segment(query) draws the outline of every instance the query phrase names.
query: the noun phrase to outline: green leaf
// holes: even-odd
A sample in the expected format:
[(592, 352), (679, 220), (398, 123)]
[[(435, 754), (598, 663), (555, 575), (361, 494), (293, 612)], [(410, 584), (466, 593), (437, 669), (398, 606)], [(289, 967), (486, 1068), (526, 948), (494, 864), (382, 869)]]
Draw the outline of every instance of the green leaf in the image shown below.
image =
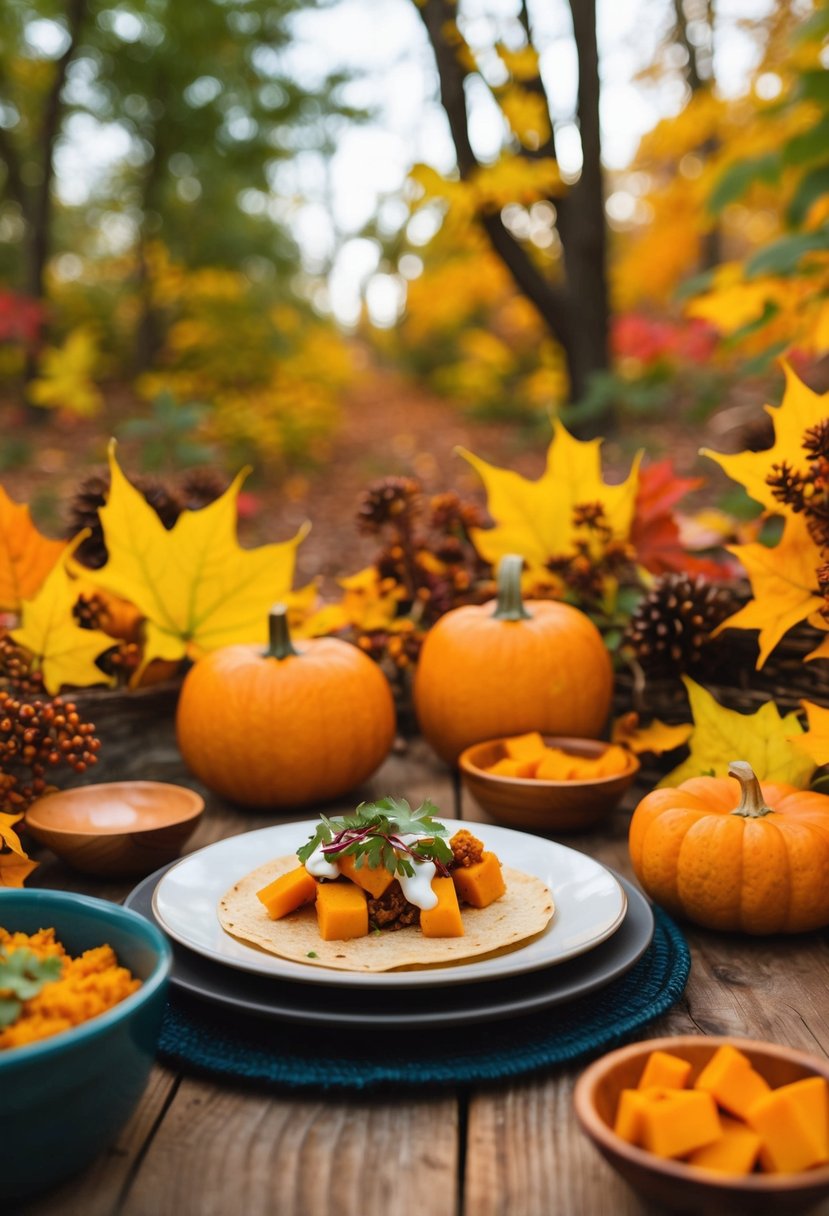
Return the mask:
[(750, 259), (746, 266), (746, 277), (757, 277), (768, 274), (784, 276), (793, 272), (802, 258), (811, 252), (821, 252), (829, 250), (829, 226), (817, 231), (784, 236), (761, 250)]
[(12, 997), (0, 997), (0, 1029), (12, 1024), (17, 1020), (22, 1008), (22, 1002)]
[(796, 86), (796, 96), (801, 99), (815, 101), (825, 108), (829, 108), (829, 73), (825, 69), (804, 71), (799, 77)]
[(328, 820), (317, 826), (316, 831), (306, 844), (300, 847), (297, 851), (297, 857), (302, 864), (306, 863), (312, 854), (319, 845), (327, 843), (331, 840), (332, 834)]
[(788, 166), (805, 164), (815, 161), (824, 161), (829, 147), (829, 114), (824, 114), (818, 122), (810, 129), (790, 139), (784, 146), (782, 150), (782, 159), (784, 164)]
[[(829, 164), (814, 168), (807, 173), (800, 182), (791, 201), (787, 210), (787, 219), (789, 224), (795, 228), (801, 227), (814, 203), (829, 193)], [(829, 73), (825, 74), (829, 80)]]
[[(60, 978), (63, 966), (62, 960), (55, 956), (41, 958), (28, 948), (19, 948), (9, 953), (4, 947), (0, 947), (0, 998), (4, 1004), (0, 1017), (8, 1017), (11, 1022), (19, 1015), (21, 1002), (29, 1000), (38, 994), (46, 984)], [(9, 1017), (13, 1005), (18, 1006), (13, 1017)]]
[(707, 207), (710, 212), (717, 214), (726, 206), (744, 195), (751, 185), (760, 181), (771, 184), (778, 180), (782, 167), (780, 150), (739, 161), (726, 169), (716, 182), (708, 198)]

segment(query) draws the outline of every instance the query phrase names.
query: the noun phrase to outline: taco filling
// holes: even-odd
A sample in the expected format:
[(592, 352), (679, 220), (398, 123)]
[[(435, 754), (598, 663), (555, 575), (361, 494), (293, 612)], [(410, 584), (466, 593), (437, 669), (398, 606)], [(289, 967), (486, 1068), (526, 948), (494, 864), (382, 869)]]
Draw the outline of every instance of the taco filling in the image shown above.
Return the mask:
[(512, 947), (544, 930), (554, 912), (550, 890), (540, 879), (503, 867), (498, 858), (464, 827), (449, 838), (447, 827), (434, 817), (437, 808), (427, 801), (413, 811), (405, 800), (388, 798), (360, 806), (353, 815), (334, 820), (323, 816), (311, 838), (297, 850), (296, 857), (275, 859), (243, 878), (220, 901), (219, 918), (226, 931), (281, 956), (341, 969), (375, 971), (455, 961)]

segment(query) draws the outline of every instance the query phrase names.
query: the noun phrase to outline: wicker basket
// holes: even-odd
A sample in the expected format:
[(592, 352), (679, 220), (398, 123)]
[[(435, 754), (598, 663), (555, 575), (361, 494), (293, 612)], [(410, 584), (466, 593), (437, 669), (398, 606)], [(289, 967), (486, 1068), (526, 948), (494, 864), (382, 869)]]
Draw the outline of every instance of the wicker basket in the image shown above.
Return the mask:
[[(829, 708), (829, 661), (819, 660), (807, 663), (804, 659), (827, 635), (804, 624), (792, 630), (782, 639), (760, 671), (756, 669), (758, 646), (756, 632), (729, 629), (708, 644), (704, 667), (688, 673), (701, 684), (725, 707), (744, 713), (754, 713), (772, 699), (782, 713), (798, 710), (803, 699)], [(617, 673), (613, 708), (616, 714), (637, 710), (643, 718), (657, 718), (669, 723), (690, 721), (690, 711), (685, 688), (679, 676), (671, 679), (643, 679), (641, 673), (626, 669)]]

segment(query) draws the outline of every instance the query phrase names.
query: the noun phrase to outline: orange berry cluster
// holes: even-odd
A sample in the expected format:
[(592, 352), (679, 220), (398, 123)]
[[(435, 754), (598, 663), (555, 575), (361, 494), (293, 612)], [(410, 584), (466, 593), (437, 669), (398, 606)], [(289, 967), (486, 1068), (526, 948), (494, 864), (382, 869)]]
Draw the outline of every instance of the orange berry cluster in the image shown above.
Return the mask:
[(47, 790), (46, 772), (63, 764), (80, 774), (96, 762), (100, 744), (93, 724), (82, 720), (75, 704), (56, 697), (50, 700), (23, 701), (6, 691), (0, 691), (0, 808), (9, 813), (20, 812)]
[(8, 635), (0, 637), (0, 682), (15, 691), (18, 695), (31, 696), (45, 693), (41, 673), (31, 668), (31, 655), (15, 643)]

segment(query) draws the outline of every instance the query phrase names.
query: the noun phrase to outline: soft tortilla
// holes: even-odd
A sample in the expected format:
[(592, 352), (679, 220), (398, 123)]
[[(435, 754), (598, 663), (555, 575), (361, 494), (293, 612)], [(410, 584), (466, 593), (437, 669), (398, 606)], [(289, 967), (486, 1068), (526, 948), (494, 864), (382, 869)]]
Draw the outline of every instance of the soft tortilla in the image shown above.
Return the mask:
[(465, 935), (459, 938), (426, 938), (417, 925), (394, 931), (385, 931), (346, 941), (324, 941), (319, 934), (315, 908), (311, 903), (276, 921), (270, 919), (256, 892), (298, 864), (295, 854), (270, 861), (243, 877), (220, 899), (218, 912), (220, 923), (228, 933), (280, 957), (319, 967), (358, 972), (380, 972), (407, 968), (430, 967), (457, 963), (475, 956), (486, 955), (511, 949), (543, 931), (555, 913), (550, 889), (540, 879), (504, 866), (503, 871), (507, 893), (483, 910), (462, 906)]

